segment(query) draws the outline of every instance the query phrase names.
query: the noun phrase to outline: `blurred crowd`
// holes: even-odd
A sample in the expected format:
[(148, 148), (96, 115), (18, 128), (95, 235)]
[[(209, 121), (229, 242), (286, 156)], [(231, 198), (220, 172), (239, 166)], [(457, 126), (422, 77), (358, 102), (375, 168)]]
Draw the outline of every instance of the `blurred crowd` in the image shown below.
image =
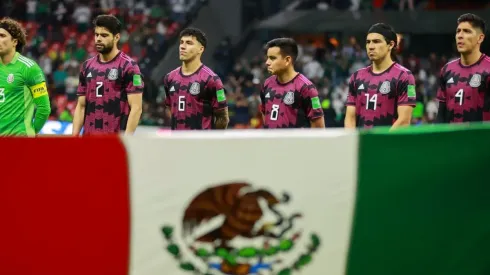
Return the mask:
[(417, 9), (424, 9), (428, 10), (441, 9), (461, 8), (474, 9), (479, 9), (490, 6), (490, 1), (486, 0), (474, 0), (470, 1), (452, 0), (301, 0), (296, 8), (297, 9), (312, 9), (327, 10), (332, 8), (336, 9), (353, 11), (366, 10), (401, 10), (399, 11), (409, 10), (413, 11)]
[[(89, 57), (96, 54), (91, 23), (94, 17), (100, 14), (114, 14), (122, 21), (124, 26), (119, 48), (137, 61), (144, 75), (150, 75), (151, 70), (162, 57), (187, 21), (191, 12), (200, 1), (196, 0), (94, 0), (86, 1), (64, 0), (10, 0), (0, 2), (0, 18), (7, 15), (23, 22), (28, 32), (28, 44), (23, 54), (37, 61), (46, 75), (52, 103), (51, 119), (72, 122), (76, 100), (76, 92), (80, 64)], [(353, 72), (369, 64), (364, 47), (353, 37), (345, 41), (326, 46), (311, 41), (300, 45), (300, 54), (295, 68), (304, 74), (315, 83), (319, 91), (327, 127), (342, 127), (345, 114), (345, 103), (348, 89), (347, 80)], [(234, 61), (230, 39), (226, 37), (213, 55), (215, 67), (211, 68), (218, 73), (224, 82), (229, 103), (230, 127), (237, 128), (261, 128), (261, 122), (258, 118), (260, 103), (259, 93), (261, 85), (268, 76), (263, 55), (259, 54), (253, 58)], [(417, 105), (413, 113), (413, 124), (432, 123), (437, 115), (437, 103), (435, 99), (437, 88), (437, 76), (441, 67), (453, 57), (442, 56), (432, 53), (427, 56), (405, 56), (397, 61), (413, 72), (417, 81)], [(384, 8), (401, 4), (410, 6), (425, 1), (411, 0), (359, 0), (343, 1), (347, 7), (338, 6), (342, 1), (334, 0), (303, 0), (298, 8), (323, 8), (331, 6), (338, 8), (363, 8), (365, 4), (381, 4)], [(159, 95), (155, 101), (153, 96), (144, 100), (141, 124), (162, 127), (170, 125), (168, 119), (164, 116), (163, 105), (164, 96), (163, 87), (158, 87), (159, 83), (148, 83), (147, 87), (154, 85)]]
[[(326, 126), (331, 127), (343, 127), (343, 122), (345, 115), (345, 104), (348, 92), (348, 80), (355, 71), (366, 66), (370, 63), (367, 57), (364, 47), (360, 46), (353, 36), (343, 45), (338, 44), (334, 49), (318, 47), (315, 43), (308, 43), (300, 46), (300, 54), (296, 65), (296, 69), (312, 80), (317, 87), (325, 114)], [(235, 64), (232, 70), (226, 78), (225, 84), (229, 93), (231, 120), (236, 127), (260, 127), (260, 123), (257, 119), (257, 113), (260, 102), (258, 95), (260, 84), (268, 75), (264, 63), (264, 56), (258, 56), (251, 60), (241, 60)], [(412, 71), (416, 79), (417, 105), (413, 112), (413, 124), (428, 123), (433, 123), (436, 117), (438, 106), (436, 98), (438, 83), (438, 77), (440, 70), (451, 58), (433, 53), (423, 58), (411, 55), (404, 58), (400, 57), (398, 62)]]
[(52, 104), (52, 111), (50, 119), (66, 121), (70, 122), (73, 117), (73, 112), (76, 105), (76, 91), (79, 81), (78, 76), (81, 63), (88, 58), (96, 54), (93, 35), (92, 21), (98, 14), (112, 14), (119, 18), (123, 24), (123, 29), (119, 45), (120, 49), (137, 61), (144, 75), (149, 75), (152, 69), (165, 53), (168, 41), (175, 37), (186, 22), (188, 13), (198, 1), (194, 0), (92, 0), (86, 1), (64, 0), (9, 0), (0, 2), (0, 17), (8, 16), (22, 22), (27, 32), (28, 41), (23, 54), (37, 61), (46, 76)]
[[(359, 44), (355, 37), (351, 37), (343, 44), (337, 41), (332, 45), (324, 46), (312, 41), (300, 45), (296, 69), (312, 80), (318, 89), (327, 127), (344, 127), (345, 105), (348, 92), (348, 80), (355, 71), (370, 64), (363, 46)], [(229, 56), (231, 53), (222, 48), (214, 55), (217, 65), (214, 69), (223, 79), (229, 105), (230, 127), (235, 128), (261, 128), (261, 122), (258, 115), (261, 102), (259, 96), (261, 85), (266, 78), (270, 76), (266, 69), (264, 55), (258, 55), (250, 59), (242, 59), (232, 64), (225, 62), (223, 56)], [(413, 112), (413, 124), (430, 123), (435, 122), (438, 109), (436, 98), (439, 70), (449, 61), (456, 57), (440, 56), (435, 53), (426, 56), (409, 55), (405, 57), (398, 56), (397, 62), (411, 70), (416, 79), (417, 104)], [(159, 126), (168, 125), (163, 114), (162, 98), (154, 105), (147, 104), (143, 124)]]

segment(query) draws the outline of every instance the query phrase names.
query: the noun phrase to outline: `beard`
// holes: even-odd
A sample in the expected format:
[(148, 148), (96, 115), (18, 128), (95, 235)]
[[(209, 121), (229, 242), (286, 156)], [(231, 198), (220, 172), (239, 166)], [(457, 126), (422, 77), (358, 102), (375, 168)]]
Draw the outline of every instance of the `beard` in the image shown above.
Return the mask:
[(113, 42), (107, 45), (103, 45), (102, 48), (98, 49), (96, 47), (97, 52), (99, 52), (101, 54), (107, 54), (111, 52), (114, 46), (114, 43)]

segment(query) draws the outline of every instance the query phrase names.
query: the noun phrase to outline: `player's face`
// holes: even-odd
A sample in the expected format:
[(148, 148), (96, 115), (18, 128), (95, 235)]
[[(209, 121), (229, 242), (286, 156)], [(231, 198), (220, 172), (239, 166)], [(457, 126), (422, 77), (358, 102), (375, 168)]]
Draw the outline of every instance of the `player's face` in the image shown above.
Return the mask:
[(204, 48), (200, 42), (193, 36), (183, 36), (180, 40), (179, 53), (179, 57), (181, 61), (189, 61), (194, 59), (202, 54), (204, 50)]
[(457, 49), (459, 53), (469, 53), (479, 48), (480, 44), (482, 43), (484, 38), (484, 34), (479, 29), (475, 28), (468, 22), (461, 22), (458, 26), (456, 32), (456, 41)]
[(96, 27), (95, 30), (95, 45), (97, 52), (101, 53), (102, 54), (106, 54), (110, 53), (115, 46), (116, 46), (119, 39), (119, 34), (114, 35), (105, 28), (103, 27)]
[(375, 61), (382, 60), (388, 56), (390, 55), (391, 50), (393, 46), (390, 44), (388, 44), (383, 35), (376, 33), (370, 33), (367, 35), (366, 42), (366, 49), (368, 57), (371, 61)]
[(275, 75), (279, 74), (284, 71), (292, 64), (290, 56), (283, 56), (279, 47), (272, 47), (267, 50), (267, 56), (266, 65), (268, 70), (271, 74)]
[(4, 56), (10, 53), (11, 53), (11, 51), (15, 50), (16, 45), (17, 41), (16, 39), (13, 39), (9, 32), (2, 28), (0, 28), (0, 56)]

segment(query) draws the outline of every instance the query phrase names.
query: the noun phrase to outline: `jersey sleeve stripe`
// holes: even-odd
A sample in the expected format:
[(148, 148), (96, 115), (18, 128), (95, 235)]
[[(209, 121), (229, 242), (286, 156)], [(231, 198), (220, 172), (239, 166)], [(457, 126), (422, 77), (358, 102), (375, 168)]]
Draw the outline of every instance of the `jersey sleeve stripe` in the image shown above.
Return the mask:
[(212, 70), (205, 66), (204, 65), (202, 69), (206, 72), (212, 76), (216, 76), (216, 75)]
[(30, 65), (31, 66), (35, 65), (34, 64), (34, 62), (22, 56), (19, 56), (18, 59), (23, 61)]
[(308, 86), (312, 85), (313, 83), (302, 74), (301, 73), (299, 77), (303, 82), (303, 83), (307, 85)]
[(20, 62), (27, 66), (29, 68), (33, 66), (33, 64), (28, 62), (24, 60), (19, 57), (18, 60)]

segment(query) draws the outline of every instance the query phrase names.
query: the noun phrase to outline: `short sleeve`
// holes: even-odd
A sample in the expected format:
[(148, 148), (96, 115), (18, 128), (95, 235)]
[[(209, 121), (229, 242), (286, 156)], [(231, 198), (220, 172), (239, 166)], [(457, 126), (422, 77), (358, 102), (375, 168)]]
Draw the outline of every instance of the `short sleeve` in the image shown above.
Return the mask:
[(439, 102), (446, 102), (446, 82), (444, 76), (445, 66), (441, 71), (438, 80), (438, 88), (437, 92), (436, 97)]
[(348, 106), (355, 106), (356, 104), (356, 99), (355, 80), (355, 75), (357, 74), (352, 74), (349, 80), (348, 87), (348, 94), (346, 102), (347, 107)]
[(400, 105), (406, 105), (415, 106), (416, 104), (416, 96), (415, 79), (412, 73), (408, 72), (403, 72), (399, 78), (399, 82), (397, 86), (397, 104)]
[(316, 87), (313, 84), (307, 85), (306, 84), (302, 87), (301, 91), (301, 95), (303, 99), (304, 105), (303, 104), (304, 111), (308, 119), (311, 120), (315, 118), (321, 117), (324, 116), (323, 111)]
[(86, 62), (84, 62), (81, 67), (80, 69), (79, 76), (79, 83), (77, 89), (77, 95), (80, 96), (85, 96), (87, 91), (87, 83), (85, 75)]
[(217, 110), (226, 108), (227, 106), (227, 102), (226, 95), (221, 79), (217, 76), (213, 76), (208, 82), (206, 86), (206, 90), (208, 90), (211, 94), (211, 98), (212, 106), (213, 110)]
[(142, 75), (138, 65), (133, 61), (131, 61), (131, 62), (126, 68), (124, 71), (124, 77), (123, 75), (124, 82), (124, 86), (125, 90), (128, 94), (141, 93), (143, 92), (144, 86), (143, 76)]

